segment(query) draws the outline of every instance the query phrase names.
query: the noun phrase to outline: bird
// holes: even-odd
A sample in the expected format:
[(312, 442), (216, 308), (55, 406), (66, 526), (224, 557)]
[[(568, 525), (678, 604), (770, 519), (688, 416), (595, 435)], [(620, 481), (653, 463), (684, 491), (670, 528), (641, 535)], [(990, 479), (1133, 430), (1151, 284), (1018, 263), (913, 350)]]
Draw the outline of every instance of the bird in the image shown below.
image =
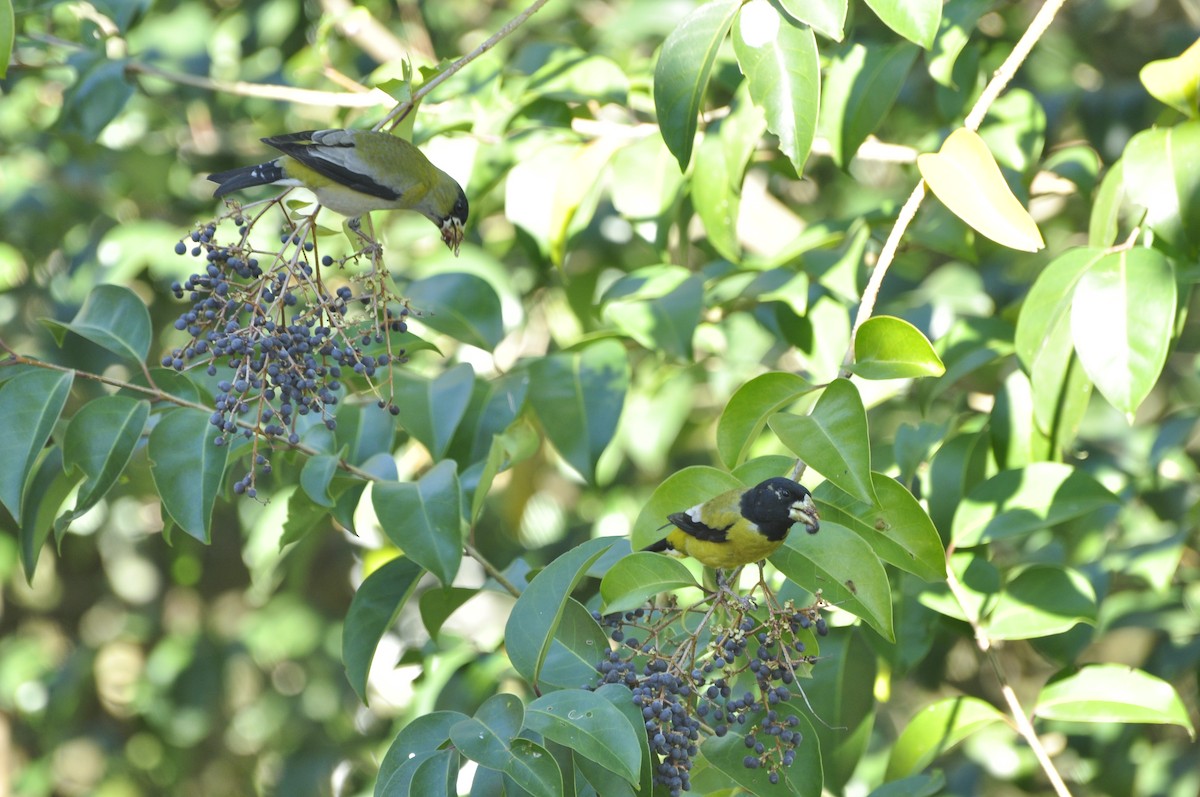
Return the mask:
[(794, 524), (800, 521), (811, 535), (819, 531), (819, 515), (809, 490), (791, 479), (775, 476), (752, 487), (729, 490), (684, 511), (671, 514), (662, 528), (675, 526), (665, 538), (646, 547), (644, 551), (689, 555), (710, 568), (729, 569), (764, 559), (778, 549)]
[(469, 215), (469, 204), (462, 187), (450, 176), (432, 164), (418, 148), (406, 140), (383, 132), (349, 129), (327, 129), (298, 132), (263, 138), (263, 142), (282, 152), (282, 156), (270, 161), (207, 175), (207, 179), (218, 184), (213, 197), (219, 197), (246, 188), (261, 185), (302, 186), (312, 191), (321, 205), (349, 217), (351, 228), (357, 231), (361, 215), (373, 210), (402, 209), (419, 212), (440, 228), (442, 241), (457, 255), (464, 235), (463, 229)]

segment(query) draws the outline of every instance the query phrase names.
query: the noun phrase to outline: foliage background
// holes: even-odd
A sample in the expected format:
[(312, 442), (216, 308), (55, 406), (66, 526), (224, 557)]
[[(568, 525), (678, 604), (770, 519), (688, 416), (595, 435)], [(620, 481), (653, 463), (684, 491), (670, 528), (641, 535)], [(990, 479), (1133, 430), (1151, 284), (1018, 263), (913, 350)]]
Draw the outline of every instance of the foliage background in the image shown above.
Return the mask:
[[(846, 101), (882, 142), (902, 146), (899, 157), (873, 144), (852, 162), (825, 128), (800, 180), (770, 133), (739, 151), (738, 124), (756, 130), (730, 46), (718, 52), (707, 99), (712, 142), (728, 134), (729, 150), (699, 145), (688, 184), (660, 138), (652, 87), (657, 53), (692, 2), (549, 3), (495, 48), (433, 91), (415, 117), (415, 140), (468, 189), (473, 213), (462, 258), (449, 257), (422, 219), (382, 218), (390, 268), (399, 282), (473, 273), (499, 297), (450, 304), (477, 330), (503, 329), (482, 348), (437, 328), (424, 330), (445, 356), (420, 351), (407, 368), (432, 380), (466, 361), (484, 385), (507, 373), (534, 380), (510, 434), (514, 463), (496, 480), (469, 539), (516, 582), (593, 536), (626, 535), (659, 483), (688, 464), (717, 465), (716, 424), (735, 389), (766, 371), (797, 371), (817, 385), (837, 375), (866, 275), (918, 173), (911, 156), (936, 149), (1026, 28), (1035, 4), (950, 1), (943, 11), (967, 36), (958, 58), (916, 52), (860, 3), (851, 4), (844, 43), (819, 38), (825, 89), (855, 48), (913, 64), (896, 84)], [(1148, 94), (1137, 75), (1147, 62), (1180, 54), (1196, 39), (1197, 8), (1189, 4), (1109, 2), (1068, 3), (994, 108), (984, 136), (1039, 224), (1048, 249), (1025, 255), (976, 237), (929, 196), (883, 284), (878, 311), (907, 319), (932, 339), (949, 372), (935, 379), (857, 383), (868, 409), (873, 467), (914, 488), (946, 541), (959, 498), (987, 474), (1061, 459), (1097, 478), (1120, 501), (970, 557), (1009, 576), (1030, 561), (1080, 572), (1096, 596), (1089, 616), (1059, 633), (1006, 643), (982, 657), (942, 586), (894, 572), (895, 644), (840, 613), (818, 676), (832, 716), (863, 700), (870, 733), (824, 770), (828, 790), (860, 795), (882, 784), (897, 738), (921, 708), (946, 695), (972, 694), (1006, 711), (992, 660), (1027, 707), (1052, 675), (1092, 661), (1134, 665), (1173, 684), (1195, 726), (1200, 662), (1195, 418), (1198, 386), (1190, 287), (1196, 273), (1195, 247), (1170, 252), (1180, 290), (1168, 360), (1131, 424), (1097, 393), (1079, 424), (1050, 445), (1033, 429), (1029, 382), (1014, 351), (1014, 331), (1032, 283), (1052, 259), (1087, 240), (1103, 179), (1135, 133), (1181, 117)], [(215, 503), (209, 545), (177, 531), (165, 542), (158, 494), (141, 448), (118, 485), (41, 557), (27, 584), (16, 521), (1, 539), (0, 685), (6, 788), (21, 795), (365, 794), (396, 731), (434, 708), (472, 713), (495, 691), (529, 692), (506, 658), (502, 630), (513, 602), (467, 557), (452, 591), (410, 602), (379, 647), (365, 707), (343, 673), (342, 625), (361, 580), (397, 553), (365, 501), (350, 510), (357, 536), (336, 530), (328, 517), (301, 524), (297, 482), (306, 457), (281, 451), (255, 502), (226, 493)], [(150, 363), (179, 342), (169, 285), (195, 268), (172, 247), (215, 207), (204, 173), (261, 158), (260, 135), (325, 126), (371, 125), (393, 104), (385, 97), (366, 109), (350, 81), (403, 94), (401, 57), (425, 67), (471, 50), (520, 10), (504, 3), (275, 2), (16, 4), (14, 62), (0, 86), (0, 336), (9, 350), (122, 381), (139, 369), (78, 335), (58, 345), (41, 319), (69, 322), (97, 284), (126, 285), (147, 305), (154, 334)], [(1041, 719), (1037, 730), (1076, 793), (1189, 795), (1200, 785), (1200, 754), (1186, 731), (1174, 725), (1084, 724)], [(1007, 727), (993, 723), (938, 760), (946, 793), (1042, 793), (1049, 787), (1029, 751)], [(548, 407), (538, 372), (584, 350), (617, 367), (617, 377)], [(403, 413), (389, 445), (400, 481), (421, 477), (446, 451), (473, 454), (469, 428), (434, 455)], [(602, 425), (623, 408), (611, 434), (585, 439), (553, 419), (571, 408)], [(320, 89), (322, 97), (250, 96), (231, 82)], [(753, 457), (790, 454), (770, 433), (743, 441)], [(105, 391), (77, 379), (64, 418)], [(470, 599), (444, 626), (420, 614)], [(1053, 153), (1070, 150), (1081, 168), (1046, 168)]]

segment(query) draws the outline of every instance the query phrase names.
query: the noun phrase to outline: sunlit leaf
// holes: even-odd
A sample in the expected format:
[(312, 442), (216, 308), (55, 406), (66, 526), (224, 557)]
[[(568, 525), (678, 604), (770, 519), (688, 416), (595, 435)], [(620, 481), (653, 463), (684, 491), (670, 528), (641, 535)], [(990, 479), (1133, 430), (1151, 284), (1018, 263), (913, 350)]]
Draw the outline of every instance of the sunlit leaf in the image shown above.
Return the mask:
[(991, 725), (1005, 722), (1005, 716), (991, 705), (977, 698), (963, 696), (942, 699), (925, 707), (912, 718), (893, 745), (887, 767), (886, 779), (890, 780), (906, 777), (922, 770), (938, 757), (978, 731)]
[(1034, 709), (1035, 716), (1065, 721), (1086, 722), (1172, 724), (1184, 727), (1194, 739), (1195, 731), (1183, 701), (1171, 684), (1144, 671), (1117, 664), (1096, 664), (1082, 667), (1078, 672), (1047, 684), (1041, 691)]
[(847, 367), (854, 373), (866, 379), (883, 379), (940, 376), (945, 373), (945, 368), (928, 339), (915, 327), (903, 319), (887, 316), (875, 316), (863, 323), (855, 334), (854, 362)]

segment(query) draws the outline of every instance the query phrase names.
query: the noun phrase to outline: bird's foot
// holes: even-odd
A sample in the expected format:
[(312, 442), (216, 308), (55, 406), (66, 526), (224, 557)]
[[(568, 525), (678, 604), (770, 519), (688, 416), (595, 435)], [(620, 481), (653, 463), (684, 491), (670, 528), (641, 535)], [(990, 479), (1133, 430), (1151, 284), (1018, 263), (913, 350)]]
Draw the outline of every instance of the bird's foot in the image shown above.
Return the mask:
[(723, 571), (718, 570), (716, 579), (718, 596), (738, 605), (746, 613), (753, 610), (758, 606), (752, 597), (740, 595), (733, 586), (741, 572), (741, 567), (735, 570), (727, 580)]

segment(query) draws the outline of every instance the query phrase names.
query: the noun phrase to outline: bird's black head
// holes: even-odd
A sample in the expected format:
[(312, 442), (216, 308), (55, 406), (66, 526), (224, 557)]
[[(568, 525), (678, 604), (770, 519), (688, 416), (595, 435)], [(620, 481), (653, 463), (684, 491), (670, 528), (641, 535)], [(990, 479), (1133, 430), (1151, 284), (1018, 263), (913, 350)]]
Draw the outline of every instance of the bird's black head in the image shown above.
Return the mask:
[(458, 255), (460, 245), (464, 237), (464, 227), (469, 214), (469, 205), (465, 193), (458, 185), (457, 196), (449, 214), (438, 221), (442, 234), (442, 240)]
[(460, 186), (456, 200), (451, 210), (450, 215), (452, 218), (457, 219), (460, 225), (465, 226), (469, 215), (469, 204), (465, 193)]
[(773, 540), (783, 539), (796, 521), (803, 522), (810, 533), (815, 533), (819, 528), (817, 512), (808, 489), (793, 480), (782, 477), (775, 477), (764, 481), (746, 491), (741, 500), (740, 510), (742, 515), (757, 525), (764, 535)]

